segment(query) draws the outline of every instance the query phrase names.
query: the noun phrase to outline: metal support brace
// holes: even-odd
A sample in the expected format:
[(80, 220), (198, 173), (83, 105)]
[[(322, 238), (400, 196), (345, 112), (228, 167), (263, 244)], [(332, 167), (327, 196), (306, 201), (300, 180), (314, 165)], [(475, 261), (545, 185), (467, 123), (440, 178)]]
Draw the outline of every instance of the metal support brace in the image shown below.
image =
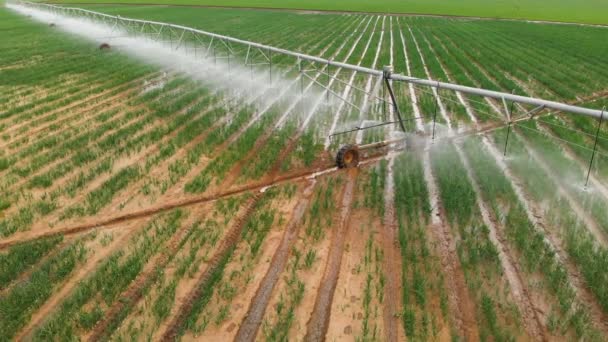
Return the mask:
[(504, 147), (503, 156), (506, 156), (507, 152), (508, 143), (512, 124), (512, 120), (511, 120), (513, 108), (515, 102), (512, 102), (510, 107), (507, 108), (506, 100), (503, 97), (503, 104), (504, 104), (508, 120), (507, 134)]
[(389, 80), (390, 77), (392, 72), (392, 67), (388, 66), (385, 66), (383, 70), (383, 76), (385, 84), (389, 92), (391, 99), (393, 103), (394, 109), (398, 117), (400, 126), (403, 132), (405, 132), (406, 131), (397, 102), (391, 86)]
[(326, 96), (326, 102), (330, 101), (329, 100), (329, 90), (328, 92), (330, 85), (330, 61), (328, 58), (326, 71), (327, 75), (327, 84), (326, 89), (327, 87)]
[(176, 45), (175, 51), (176, 50), (177, 51), (181, 45), (181, 43), (183, 39), (186, 32), (186, 30), (184, 30), (181, 35)]
[(212, 37), (207, 48), (206, 56), (204, 57), (208, 57), (210, 52), (210, 50), (214, 41), (214, 37)]
[(272, 85), (272, 50), (269, 49), (268, 51), (269, 69), (269, 80), (271, 87)]
[(512, 123), (509, 121), (507, 129), (507, 134), (506, 138), (505, 143), (503, 154), (503, 156), (507, 157), (506, 156), (508, 143), (510, 134), (511, 128)]
[(606, 107), (603, 107), (601, 115), (599, 121), (597, 130), (593, 149), (592, 154), (590, 161), (587, 175), (585, 185), (585, 189), (588, 185), (589, 179), (592, 166), (596, 152), (597, 145), (598, 141), (604, 114)]
[(245, 60), (245, 65), (248, 65), (249, 58), (251, 47), (252, 46), (248, 46), (248, 47)]
[(386, 90), (385, 90), (386, 88), (384, 84), (382, 86), (382, 100), (383, 114), (385, 121), (386, 119), (386, 93), (385, 95)]
[(437, 98), (435, 102), (433, 118), (433, 122), (432, 137), (433, 142), (435, 138), (436, 126), (436, 119), (438, 108), (439, 99)]
[(304, 86), (304, 80), (302, 66), (302, 61), (299, 57), (298, 60), (298, 64), (300, 76), (300, 87), (301, 93), (303, 96)]

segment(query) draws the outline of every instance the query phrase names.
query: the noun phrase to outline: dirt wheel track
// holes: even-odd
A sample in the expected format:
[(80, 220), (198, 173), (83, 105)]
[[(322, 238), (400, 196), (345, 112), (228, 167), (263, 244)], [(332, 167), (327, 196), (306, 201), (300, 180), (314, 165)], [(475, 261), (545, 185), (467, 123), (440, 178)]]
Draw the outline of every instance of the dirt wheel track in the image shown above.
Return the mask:
[(435, 244), (435, 248), (444, 272), (445, 288), (447, 289), (448, 305), (451, 320), (457, 330), (469, 341), (475, 341), (479, 340), (479, 334), (476, 320), (475, 307), (469, 296), (463, 271), (459, 260), (455, 241), (449, 226), (443, 220), (446, 216), (445, 211), (441, 203), (438, 189), (431, 165), (429, 150), (423, 152), (423, 160), (425, 179), (429, 192), (432, 208), (431, 215), (431, 222), (428, 228), (431, 232), (430, 236), (431, 240)]
[(279, 247), (273, 257), (270, 267), (259, 286), (257, 291), (250, 303), (245, 320), (241, 323), (234, 341), (254, 341), (276, 284), (280, 277), (284, 269), (292, 247), (295, 240), (297, 238), (302, 219), (307, 209), (314, 186), (314, 181), (304, 191), (304, 195), (297, 205), (289, 222), (282, 239)]
[(230, 229), (222, 242), (220, 247), (216, 252), (210, 261), (206, 269), (197, 281), (194, 287), (187, 296), (188, 299), (179, 307), (177, 314), (169, 324), (167, 329), (162, 336), (161, 341), (174, 341), (179, 339), (185, 322), (192, 310), (195, 303), (202, 294), (203, 288), (217, 269), (224, 258), (228, 257), (239, 240), (243, 229), (248, 219), (255, 209), (258, 202), (262, 197), (263, 193), (257, 191), (247, 202), (241, 215), (239, 215), (234, 224)]
[(318, 291), (313, 311), (307, 325), (307, 329), (305, 341), (324, 341), (328, 328), (330, 316), (331, 306), (340, 270), (346, 234), (350, 227), (349, 221), (352, 204), (356, 189), (356, 183), (359, 170), (355, 168), (348, 170), (348, 177), (341, 203), (341, 207), (338, 228), (333, 233), (330, 250), (321, 285)]
[[(383, 264), (384, 272), (387, 278), (387, 282), (385, 286), (385, 296), (383, 302), (383, 314), (385, 337), (386, 341), (398, 341), (406, 338), (401, 334), (399, 322), (400, 304), (402, 300), (402, 290), (401, 285), (402, 273), (401, 254), (399, 249), (397, 227), (394, 202), (394, 197), (390, 197), (389, 193), (394, 194), (392, 186), (387, 186), (385, 194), (385, 213), (383, 222), (384, 226), (381, 230), (381, 242), (384, 252)], [(392, 172), (388, 172), (387, 177), (392, 177)], [(393, 167), (392, 162), (389, 162), (389, 168)], [(387, 181), (386, 184), (392, 184), (392, 182)]]

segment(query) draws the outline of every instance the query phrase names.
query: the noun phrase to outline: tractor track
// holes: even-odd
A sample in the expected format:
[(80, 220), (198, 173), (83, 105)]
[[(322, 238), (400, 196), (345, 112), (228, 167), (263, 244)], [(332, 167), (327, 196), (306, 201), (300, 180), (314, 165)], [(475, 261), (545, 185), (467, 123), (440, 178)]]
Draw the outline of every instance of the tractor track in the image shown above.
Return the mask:
[[(387, 282), (385, 286), (383, 304), (383, 320), (384, 334), (386, 341), (391, 342), (405, 340), (405, 331), (401, 329), (399, 315), (401, 312), (403, 293), (401, 283), (403, 276), (402, 258), (398, 236), (398, 228), (395, 203), (395, 191), (394, 168), (395, 158), (393, 157), (388, 159), (383, 197), (384, 203), (384, 216), (382, 222), (384, 226), (381, 232), (381, 244), (384, 250), (384, 256), (382, 262), (384, 273), (387, 278)], [(389, 65), (394, 65), (394, 52), (395, 48), (393, 30), (393, 19), (391, 16), (389, 25), (390, 37), (390, 48)], [(388, 109), (389, 121), (394, 122), (395, 118), (394, 102), (389, 96), (388, 103)], [(391, 139), (392, 135), (395, 131), (395, 125), (390, 125), (385, 128), (385, 136), (387, 140)], [(395, 19), (395, 26), (398, 27), (398, 23)], [(389, 81), (391, 85), (394, 83)]]
[(329, 253), (322, 281), (318, 290), (313, 311), (307, 325), (307, 330), (304, 341), (324, 341), (328, 328), (330, 317), (333, 298), (339, 275), (346, 236), (350, 226), (350, 215), (353, 201), (356, 190), (356, 183), (359, 171), (357, 168), (348, 170), (348, 178), (344, 189), (339, 216), (339, 224), (338, 229), (333, 231), (332, 239)]
[(220, 246), (207, 265), (205, 270), (197, 280), (195, 285), (186, 297), (186, 301), (179, 306), (177, 314), (169, 324), (166, 330), (162, 335), (161, 341), (174, 341), (178, 339), (182, 332), (184, 324), (191, 312), (195, 303), (203, 293), (203, 289), (225, 258), (229, 257), (238, 241), (240, 240), (242, 231), (249, 218), (256, 208), (259, 201), (263, 197), (263, 192), (257, 192), (248, 200), (242, 213), (238, 215), (234, 224), (227, 233)]
[(286, 228), (280, 244), (273, 257), (268, 270), (261, 282), (253, 298), (252, 298), (244, 320), (240, 325), (234, 341), (254, 341), (271, 298), (274, 289), (284, 269), (292, 247), (298, 235), (302, 220), (309, 204), (313, 189), (315, 185), (315, 180), (304, 190), (304, 194), (294, 209), (292, 216)]
[(401, 285), (402, 273), (402, 262), (398, 238), (398, 228), (396, 218), (394, 195), (394, 184), (392, 171), (394, 164), (394, 158), (390, 158), (388, 164), (389, 172), (387, 172), (386, 188), (384, 194), (385, 211), (383, 221), (384, 226), (381, 230), (381, 242), (384, 252), (383, 264), (384, 272), (387, 278), (387, 282), (385, 286), (385, 296), (383, 300), (383, 317), (385, 336), (386, 341), (398, 341), (404, 339), (403, 333), (400, 328), (400, 324), (399, 315), (401, 312), (402, 289)]

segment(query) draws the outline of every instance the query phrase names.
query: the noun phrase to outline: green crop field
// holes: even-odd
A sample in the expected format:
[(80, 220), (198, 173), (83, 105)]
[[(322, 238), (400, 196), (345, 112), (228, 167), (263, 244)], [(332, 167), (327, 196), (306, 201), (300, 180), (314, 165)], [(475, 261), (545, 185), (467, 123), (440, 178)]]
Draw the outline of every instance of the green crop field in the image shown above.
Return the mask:
[(264, 8), (297, 9), (312, 10), (373, 12), (384, 13), (430, 14), (435, 15), (467, 16), (555, 21), (597, 24), (607, 24), (608, 2), (601, 0), (505, 0), (501, 1), (469, 0), (448, 1), (444, 0), (382, 0), (376, 1), (362, 0), (226, 0), (221, 2), (206, 0), (182, 0), (170, 1), (136, 0), (61, 0), (53, 2), (76, 3), (107, 3), (189, 5)]
[[(342, 341), (462, 340), (479, 341), (552, 340), (607, 341), (608, 328), (608, 124), (592, 118), (548, 110), (529, 116), (534, 107), (391, 80), (397, 103), (393, 103), (381, 78), (322, 63), (301, 63), (293, 57), (164, 29), (134, 28), (112, 29), (114, 21), (88, 20), (12, 5), (0, 8), (0, 331), (3, 340), (131, 340)], [(377, 70), (389, 65), (403, 75), (531, 96), (597, 109), (608, 105), (608, 28), (508, 21), (370, 14), (318, 13), (212, 8), (98, 5), (84, 7), (102, 13), (178, 24)], [(336, 168), (336, 153), (343, 145), (360, 145), (358, 167)], [(366, 150), (363, 145), (397, 138), (398, 144)], [(411, 11), (404, 4), (389, 1), (387, 11)], [(468, 15), (499, 15), (483, 12), (481, 2), (465, 1), (479, 11)], [(340, 9), (372, 11), (355, 1)], [(397, 107), (403, 116), (406, 133), (395, 123)], [(348, 130), (390, 122), (365, 130)]]

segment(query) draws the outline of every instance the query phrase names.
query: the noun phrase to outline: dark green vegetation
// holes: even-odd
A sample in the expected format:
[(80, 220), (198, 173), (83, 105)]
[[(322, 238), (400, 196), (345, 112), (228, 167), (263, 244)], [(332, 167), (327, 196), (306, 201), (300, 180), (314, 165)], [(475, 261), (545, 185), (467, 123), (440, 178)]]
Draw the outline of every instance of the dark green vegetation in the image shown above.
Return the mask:
[(509, 0), (500, 2), (479, 0), (445, 1), (435, 0), (385, 0), (377, 1), (355, 0), (337, 0), (333, 1), (319, 0), (224, 0), (220, 2), (208, 0), (179, 0), (175, 1), (133, 0), (62, 0), (57, 2), (75, 3), (154, 4), (220, 6), (289, 9), (319, 10), (324, 11), (345, 11), (391, 13), (424, 14), (475, 17), (504, 18), (574, 22), (597, 24), (607, 24), (608, 22), (603, 14), (608, 10), (607, 4), (601, 0), (559, 0), (555, 1), (541, 0), (531, 0), (527, 1)]

